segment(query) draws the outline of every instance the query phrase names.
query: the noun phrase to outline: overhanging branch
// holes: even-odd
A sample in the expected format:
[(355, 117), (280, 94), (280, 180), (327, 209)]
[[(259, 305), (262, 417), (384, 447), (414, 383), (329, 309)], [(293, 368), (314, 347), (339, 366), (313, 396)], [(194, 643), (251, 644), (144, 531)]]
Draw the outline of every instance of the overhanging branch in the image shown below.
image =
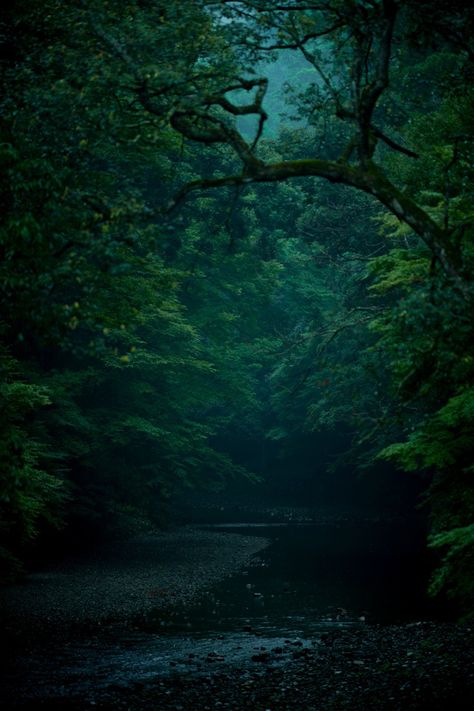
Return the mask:
[(373, 196), (401, 221), (408, 225), (424, 242), (439, 262), (443, 270), (450, 278), (465, 298), (471, 298), (470, 290), (460, 276), (456, 267), (456, 261), (448, 234), (421, 208), (410, 198), (396, 188), (375, 163), (366, 163), (362, 166), (352, 166), (344, 162), (318, 159), (292, 160), (269, 164), (258, 162), (251, 174), (243, 174), (211, 179), (196, 180), (184, 186), (167, 206), (167, 211), (171, 210), (188, 195), (193, 192), (205, 189), (239, 185), (261, 182), (276, 182), (299, 177), (316, 177), (325, 179), (333, 183), (341, 183), (355, 188)]

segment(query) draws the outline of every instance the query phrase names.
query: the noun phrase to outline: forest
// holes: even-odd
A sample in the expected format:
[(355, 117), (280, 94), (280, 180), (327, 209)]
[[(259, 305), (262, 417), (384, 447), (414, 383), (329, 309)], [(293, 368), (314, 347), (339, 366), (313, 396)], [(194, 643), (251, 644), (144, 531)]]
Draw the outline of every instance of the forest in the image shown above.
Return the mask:
[(259, 486), (301, 490), (317, 505), (326, 485), (350, 499), (353, 479), (368, 477), (367, 492), (382, 488), (385, 478), (420, 492), (417, 503), (428, 524), (426, 544), (433, 554), (429, 593), (452, 599), (459, 617), (470, 618), (474, 609), (474, 165), (474, 9), (457, 0), (174, 0), (16, 0), (5, 4), (0, 16), (0, 251), (0, 555), (3, 582), (16, 581), (39, 550), (81, 543), (92, 548), (103, 536), (126, 535), (172, 519), (172, 499), (183, 492)]

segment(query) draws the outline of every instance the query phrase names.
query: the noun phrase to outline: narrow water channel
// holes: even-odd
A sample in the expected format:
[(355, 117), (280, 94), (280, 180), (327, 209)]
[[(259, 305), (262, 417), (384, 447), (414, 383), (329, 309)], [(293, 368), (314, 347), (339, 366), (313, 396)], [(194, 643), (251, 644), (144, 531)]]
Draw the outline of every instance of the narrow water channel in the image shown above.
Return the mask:
[(433, 617), (436, 611), (426, 596), (427, 568), (420, 534), (401, 526), (344, 523), (331, 525), (301, 524), (246, 524), (218, 525), (219, 530), (265, 537), (270, 544), (247, 568), (212, 587), (191, 607), (178, 606), (170, 610), (157, 609), (128, 626), (111, 626), (102, 634), (72, 640), (62, 649), (51, 650), (46, 659), (34, 655), (24, 661), (29, 673), (22, 680), (22, 693), (37, 698), (83, 697), (93, 703), (95, 696), (112, 685), (128, 686), (165, 675), (206, 673), (225, 664), (245, 665), (258, 662), (260, 656), (276, 650), (271, 663), (285, 663), (287, 650), (316, 644), (328, 630), (348, 626), (399, 623)]

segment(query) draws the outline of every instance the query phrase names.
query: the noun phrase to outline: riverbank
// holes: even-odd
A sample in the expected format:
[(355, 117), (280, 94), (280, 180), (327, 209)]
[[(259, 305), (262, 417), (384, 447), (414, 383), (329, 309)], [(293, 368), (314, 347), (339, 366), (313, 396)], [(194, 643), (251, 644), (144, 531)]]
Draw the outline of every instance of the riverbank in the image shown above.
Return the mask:
[(472, 627), (450, 624), (414, 623), (409, 625), (336, 630), (313, 640), (288, 640), (281, 646), (262, 648), (248, 662), (237, 664), (227, 662), (219, 653), (219, 641), (214, 652), (200, 660), (200, 671), (189, 674), (171, 671), (167, 676), (157, 676), (152, 680), (123, 684), (119, 682), (100, 687), (91, 685), (87, 693), (71, 695), (51, 694), (46, 698), (11, 698), (1, 708), (25, 711), (83, 711), (88, 708), (103, 711), (263, 711), (471, 711), (474, 700), (474, 636)]
[(146, 615), (149, 611), (179, 604), (188, 605), (201, 593), (215, 583), (235, 573), (249, 562), (269, 544), (265, 537), (247, 536), (216, 531), (207, 531), (194, 526), (184, 526), (163, 532), (156, 532), (100, 546), (94, 553), (76, 557), (47, 567), (38, 572), (27, 575), (22, 583), (8, 586), (0, 590), (0, 620), (4, 635), (9, 641), (46, 635), (50, 638), (67, 636), (70, 628), (94, 628)]
[[(48, 568), (1, 592), (2, 615), (5, 622), (2, 709), (24, 711), (83, 711), (87, 709), (142, 711), (457, 711), (470, 711), (474, 702), (474, 625), (419, 621), (402, 624), (373, 624), (333, 605), (330, 619), (322, 614), (316, 625), (308, 624), (319, 609), (304, 594), (304, 578), (295, 576), (306, 559), (307, 575), (315, 565), (316, 586), (323, 587), (350, 561), (354, 565), (346, 573), (353, 586), (361, 565), (358, 555), (369, 556), (369, 568), (386, 560), (385, 544), (381, 546), (382, 558), (366, 543), (381, 540), (383, 529), (367, 525), (366, 531), (338, 523), (331, 526), (255, 526), (251, 535), (188, 526), (102, 547), (93, 555)], [(336, 605), (338, 588), (343, 596), (348, 583), (339, 585), (328, 598)], [(233, 594), (240, 607), (237, 617), (231, 618)], [(332, 550), (332, 558), (325, 578), (324, 561)], [(282, 627), (282, 609), (292, 627)], [(312, 541), (312, 549), (302, 550), (305, 541)], [(281, 575), (283, 569), (289, 573), (288, 583)], [(355, 531), (364, 534), (357, 545)], [(390, 559), (389, 571), (393, 573), (394, 559)]]
[(415, 623), (410, 625), (335, 631), (317, 640), (309, 647), (290, 641), (282, 652), (290, 655), (286, 664), (280, 665), (281, 648), (262, 651), (252, 666), (211, 671), (189, 678), (177, 675), (150, 685), (127, 691), (124, 695), (100, 702), (94, 707), (110, 711), (114, 709), (176, 711), (239, 711), (245, 709), (257, 711), (471, 711), (474, 701), (474, 636), (472, 627), (445, 624)]

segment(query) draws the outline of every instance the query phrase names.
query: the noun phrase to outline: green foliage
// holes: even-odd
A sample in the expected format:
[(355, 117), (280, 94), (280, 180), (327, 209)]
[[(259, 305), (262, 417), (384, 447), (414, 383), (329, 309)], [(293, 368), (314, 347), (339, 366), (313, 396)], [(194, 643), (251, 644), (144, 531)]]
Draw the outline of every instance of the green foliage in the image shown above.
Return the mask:
[(446, 590), (449, 596), (459, 602), (468, 617), (472, 617), (472, 609), (474, 598), (474, 582), (472, 574), (474, 567), (474, 524), (456, 528), (430, 536), (429, 541), (430, 547), (444, 551), (444, 555), (441, 566), (434, 575), (430, 587), (430, 592), (434, 595)]
[[(228, 67), (219, 33), (211, 31), (209, 17), (192, 3), (175, 6), (135, 2), (126, 8), (102, 9), (95, 3), (43, 3), (27, 0), (9, 8), (2, 19), (2, 85), (0, 143), (2, 219), (0, 225), (0, 295), (2, 351), (2, 479), (1, 483), (2, 525), (0, 545), (10, 566), (44, 526), (70, 523), (86, 535), (134, 518), (160, 519), (164, 500), (180, 487), (220, 485), (229, 476), (250, 475), (214, 444), (217, 434), (229, 425), (229, 402), (240, 412), (255, 402), (252, 378), (245, 374), (244, 360), (249, 360), (249, 348), (237, 341), (243, 334), (234, 327), (242, 312), (233, 295), (243, 290), (232, 282), (248, 271), (248, 257), (234, 260), (235, 274), (223, 280), (218, 274), (224, 248), (205, 266), (211, 287), (201, 290), (197, 269), (202, 241), (212, 233), (202, 216), (175, 227), (155, 213), (153, 202), (172, 191), (173, 165), (182, 162), (182, 174), (193, 174), (192, 155), (185, 157), (167, 124), (167, 111), (179, 92), (186, 91), (189, 72), (194, 91), (198, 80), (210, 91), (209, 83), (225, 75)], [(163, 118), (152, 121), (136, 103), (137, 70), (161, 97)], [(127, 35), (129, 63), (123, 72), (123, 54), (112, 38)], [(183, 254), (169, 251), (174, 239), (189, 239)], [(200, 63), (202, 79), (196, 79), (195, 63)], [(216, 298), (220, 315), (215, 316), (212, 300)]]
[(50, 404), (50, 394), (47, 388), (28, 382), (25, 373), (21, 374), (21, 366), (2, 349), (0, 353), (0, 367), (2, 378), (0, 385), (0, 402), (1, 420), (4, 424), (0, 432), (0, 458), (2, 462), (0, 483), (0, 579), (8, 579), (9, 574), (20, 569), (20, 561), (16, 556), (21, 550), (23, 544), (37, 535), (40, 522), (45, 521), (52, 525), (58, 525), (57, 511), (64, 502), (66, 493), (61, 480), (52, 473), (54, 457), (31, 423), (32, 416)]
[[(352, 448), (347, 460), (372, 467), (386, 460), (431, 481), (424, 499), (429, 508), (434, 546), (445, 553), (430, 590), (434, 593), (449, 591), (465, 611), (473, 610), (471, 526), (474, 514), (472, 490), (474, 338), (472, 316), (473, 257), (472, 252), (472, 68), (466, 65), (466, 55), (446, 37), (433, 49), (431, 33), (438, 33), (435, 20), (415, 50), (411, 43), (400, 49), (393, 63), (392, 90), (377, 113), (380, 128), (420, 154), (416, 161), (379, 144), (377, 152), (387, 174), (449, 235), (449, 247), (461, 279), (466, 286), (463, 296), (442, 270), (431, 252), (414, 235), (407, 223), (391, 214), (377, 210), (368, 199), (351, 194), (349, 207), (344, 204), (343, 191), (323, 185), (299, 198), (305, 205), (298, 219), (301, 238), (311, 242), (312, 262), (302, 280), (306, 287), (313, 279), (317, 282), (310, 304), (320, 306), (310, 310), (302, 298), (294, 297), (302, 324), (273, 370), (274, 406), (279, 415), (269, 435), (278, 442), (288, 441), (304, 420), (314, 431), (347, 428), (353, 432)], [(299, 243), (296, 248), (300, 260), (308, 247)], [(290, 155), (300, 156), (296, 142)], [(324, 284), (327, 297), (318, 301)], [(306, 145), (304, 155), (317, 153)]]
[(398, 288), (408, 294), (412, 287), (424, 282), (428, 279), (429, 264), (427, 260), (426, 256), (418, 256), (414, 250), (398, 249), (393, 249), (387, 254), (370, 261), (370, 274), (375, 278), (375, 282), (371, 285), (370, 289), (375, 292), (384, 293), (392, 289)]

